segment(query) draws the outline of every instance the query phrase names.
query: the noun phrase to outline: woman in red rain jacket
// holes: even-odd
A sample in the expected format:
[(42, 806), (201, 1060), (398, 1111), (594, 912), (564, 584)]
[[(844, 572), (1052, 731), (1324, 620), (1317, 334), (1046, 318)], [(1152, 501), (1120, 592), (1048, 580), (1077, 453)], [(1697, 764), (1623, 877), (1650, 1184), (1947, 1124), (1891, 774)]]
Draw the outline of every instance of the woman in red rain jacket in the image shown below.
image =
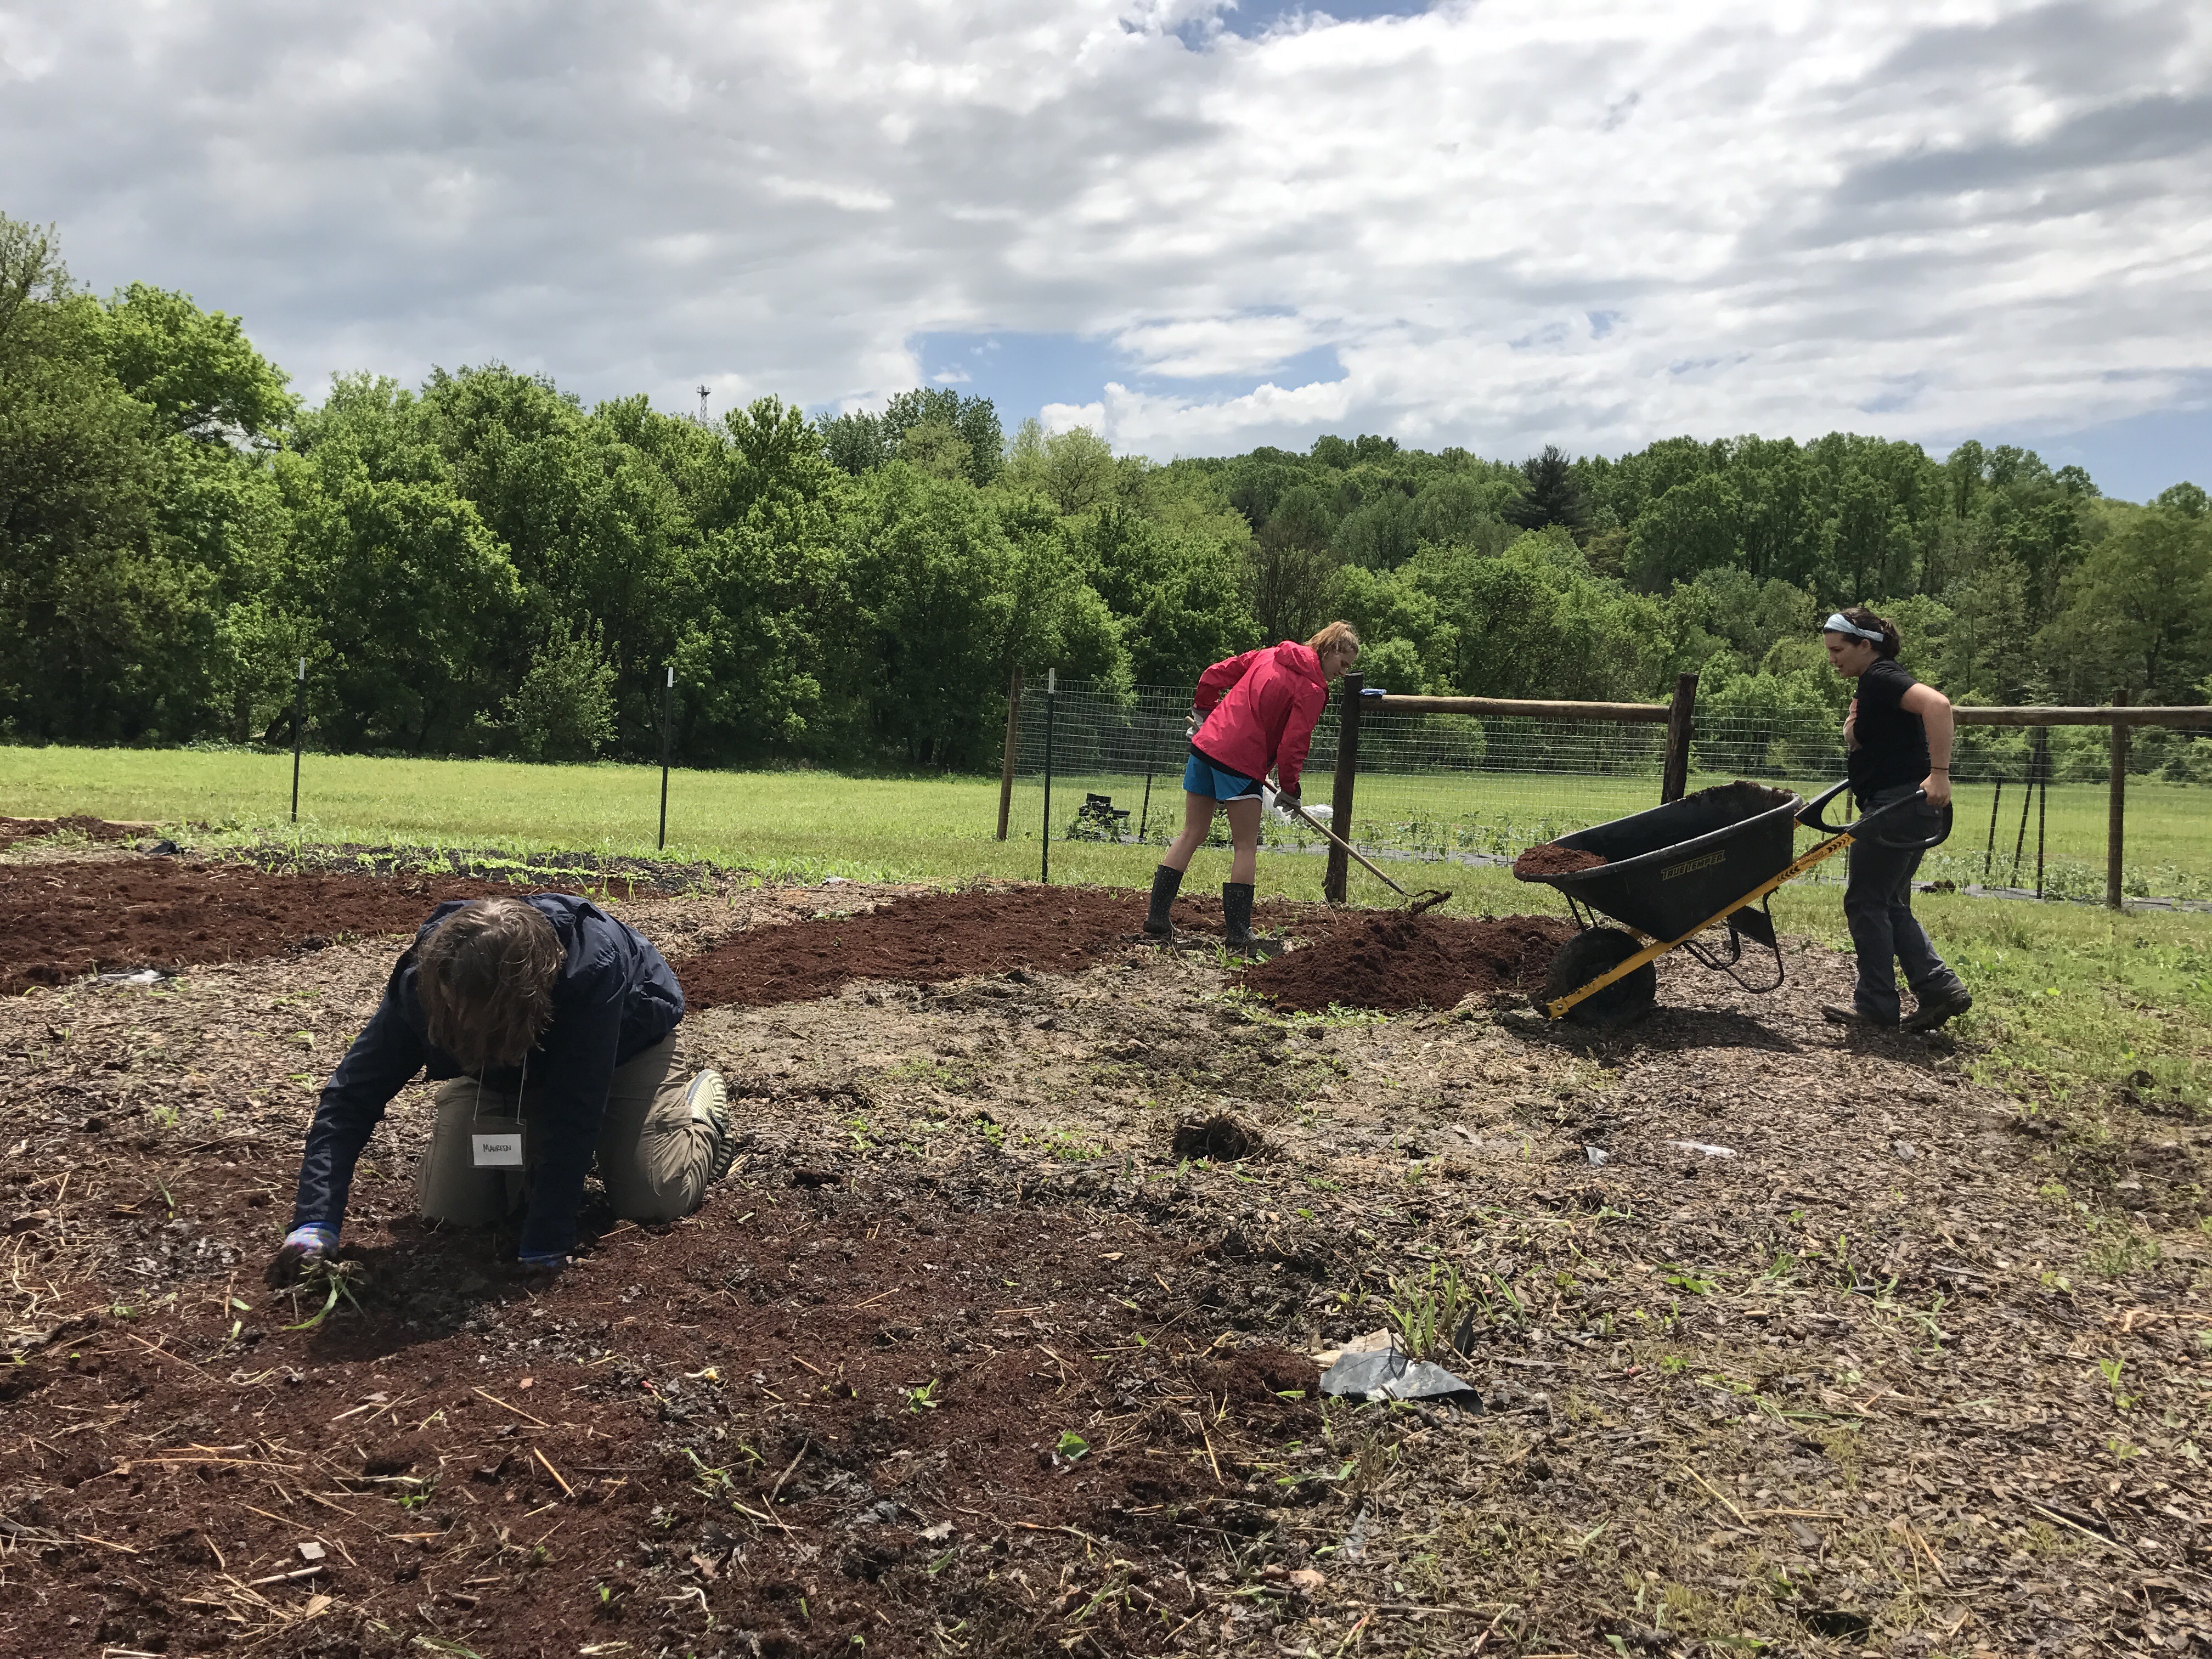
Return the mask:
[(1229, 817), (1232, 844), (1231, 878), (1223, 887), (1226, 942), (1232, 947), (1249, 946), (1262, 803), (1261, 781), (1271, 768), (1276, 771), (1279, 805), (1298, 805), (1300, 777), (1314, 728), (1326, 702), (1328, 684), (1355, 664), (1361, 644), (1350, 623), (1331, 623), (1304, 644), (1287, 641), (1214, 664), (1200, 677), (1195, 695), (1189, 758), (1185, 772), (1186, 813), (1184, 827), (1156, 869), (1145, 933), (1166, 939), (1174, 933), (1169, 912), (1192, 856), (1208, 835), (1217, 807)]

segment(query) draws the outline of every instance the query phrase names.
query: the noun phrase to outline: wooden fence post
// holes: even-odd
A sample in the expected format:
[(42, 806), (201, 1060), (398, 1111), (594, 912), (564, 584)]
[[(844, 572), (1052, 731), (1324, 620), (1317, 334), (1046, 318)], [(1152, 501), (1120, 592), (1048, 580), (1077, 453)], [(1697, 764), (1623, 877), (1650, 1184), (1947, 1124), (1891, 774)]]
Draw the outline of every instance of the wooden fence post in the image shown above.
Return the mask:
[(1678, 673), (1667, 723), (1665, 758), (1662, 772), (1662, 805), (1680, 799), (1686, 793), (1698, 675), (1694, 672)]
[(996, 839), (1004, 842), (1008, 835), (1012, 795), (1017, 767), (1018, 740), (1018, 712), (1023, 684), (1022, 671), (1016, 665), (1012, 675), (1004, 741), (1001, 781)]
[[(2106, 903), (2114, 909), (2124, 908), (2122, 888), (2126, 769), (2129, 757), (2130, 727), (2117, 719), (2112, 726), (2107, 865)], [(2129, 694), (2123, 689), (2115, 690), (2112, 703), (2116, 709), (2127, 707)]]
[[(1364, 693), (1364, 675), (1352, 672), (1343, 676), (1339, 743), (1333, 789), (1331, 829), (1346, 842), (1351, 840), (1357, 768), (1358, 732)], [(1340, 905), (1345, 903), (1350, 860), (1342, 848), (1333, 843), (1328, 855), (1323, 892), (1328, 903)]]

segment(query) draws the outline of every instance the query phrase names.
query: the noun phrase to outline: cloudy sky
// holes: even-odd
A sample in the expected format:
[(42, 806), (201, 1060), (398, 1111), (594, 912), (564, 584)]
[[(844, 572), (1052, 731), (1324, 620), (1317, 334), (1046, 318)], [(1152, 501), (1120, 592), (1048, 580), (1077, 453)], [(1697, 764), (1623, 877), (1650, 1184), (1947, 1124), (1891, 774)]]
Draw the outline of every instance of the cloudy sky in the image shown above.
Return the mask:
[(1946, 447), (1963, 436), (2027, 442), (2135, 499), (2212, 467), (2212, 8), (2198, 0), (2027, 5), (2003, 0), (1335, 0), (1323, 10), (1220, 0), (629, 0), (629, 3), (386, 0), (374, 7), (288, 0), (0, 0), (0, 212), (58, 225), (72, 270), (99, 289), (142, 277), (235, 314), (312, 398), (341, 369), (399, 375), (494, 359), (546, 373), (588, 399), (644, 390), (671, 409), (775, 392), (813, 408), (862, 407), (923, 380), (994, 396), (1005, 416), (1099, 425), (1117, 446), (1167, 458), (1370, 430), (1514, 459), (1547, 442), (1613, 453), (1675, 434), (1874, 432)]

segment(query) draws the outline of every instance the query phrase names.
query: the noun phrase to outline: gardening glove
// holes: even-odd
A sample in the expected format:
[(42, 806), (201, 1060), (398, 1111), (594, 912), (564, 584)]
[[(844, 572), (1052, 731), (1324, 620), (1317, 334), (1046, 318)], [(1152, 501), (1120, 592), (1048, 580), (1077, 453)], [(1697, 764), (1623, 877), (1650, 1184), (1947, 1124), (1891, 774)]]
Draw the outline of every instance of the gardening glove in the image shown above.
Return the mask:
[(306, 1224), (289, 1231), (265, 1273), (266, 1280), (273, 1287), (282, 1287), (295, 1282), (310, 1267), (332, 1255), (338, 1246), (339, 1229), (326, 1224)]
[(1194, 709), (1187, 716), (1186, 731), (1186, 741), (1194, 738), (1204, 722), (1202, 715)]
[(1300, 794), (1293, 791), (1278, 791), (1275, 799), (1275, 805), (1286, 814), (1302, 811), (1302, 802)]

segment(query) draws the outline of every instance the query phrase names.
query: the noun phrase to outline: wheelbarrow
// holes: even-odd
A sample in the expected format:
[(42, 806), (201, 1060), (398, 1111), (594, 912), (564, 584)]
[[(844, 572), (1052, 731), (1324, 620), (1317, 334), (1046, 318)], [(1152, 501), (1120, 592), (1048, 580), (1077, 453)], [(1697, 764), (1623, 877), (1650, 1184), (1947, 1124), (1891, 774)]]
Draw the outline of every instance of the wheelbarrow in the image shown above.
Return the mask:
[[(1620, 1025), (1649, 1012), (1656, 1000), (1656, 959), (1679, 948), (1755, 994), (1777, 990), (1786, 976), (1769, 906), (1772, 891), (1861, 839), (1895, 847), (1933, 848), (1951, 833), (1951, 809), (1943, 810), (1941, 832), (1929, 839), (1899, 840), (1881, 832), (1889, 814), (1925, 800), (1924, 790), (1864, 814), (1846, 827), (1826, 823), (1823, 811), (1850, 786), (1839, 782), (1809, 802), (1787, 790), (1740, 781), (1559, 838), (1557, 846), (1597, 854), (1607, 861), (1583, 871), (1521, 878), (1546, 882), (1560, 890), (1581, 930), (1559, 950), (1551, 965), (1539, 1006), (1548, 1018), (1602, 1026)], [(1828, 837), (1802, 854), (1795, 854), (1795, 830), (1800, 823)], [(1756, 963), (1762, 953), (1771, 959), (1771, 978), (1747, 979), (1747, 939)], [(1698, 935), (1724, 923), (1728, 939), (1701, 941)]]

